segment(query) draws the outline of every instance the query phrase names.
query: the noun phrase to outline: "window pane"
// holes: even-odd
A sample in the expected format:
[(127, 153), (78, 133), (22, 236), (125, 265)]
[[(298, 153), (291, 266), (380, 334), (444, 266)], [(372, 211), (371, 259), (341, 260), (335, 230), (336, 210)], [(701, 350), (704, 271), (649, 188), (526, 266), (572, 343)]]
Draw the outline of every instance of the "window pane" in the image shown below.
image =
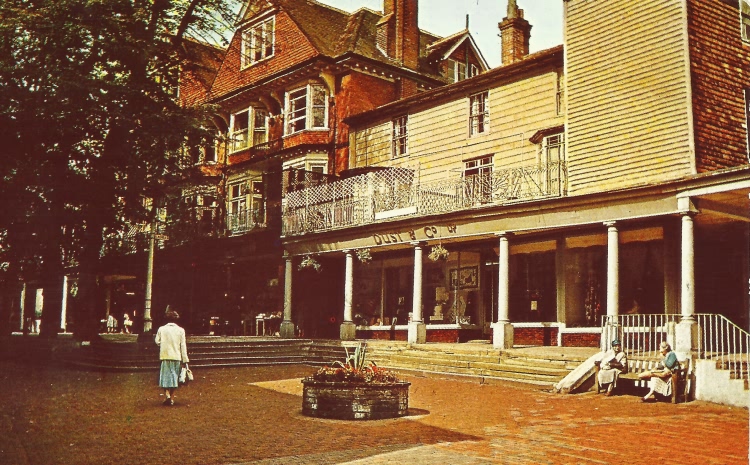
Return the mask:
[(325, 127), (325, 108), (313, 108), (313, 118), (312, 127)]

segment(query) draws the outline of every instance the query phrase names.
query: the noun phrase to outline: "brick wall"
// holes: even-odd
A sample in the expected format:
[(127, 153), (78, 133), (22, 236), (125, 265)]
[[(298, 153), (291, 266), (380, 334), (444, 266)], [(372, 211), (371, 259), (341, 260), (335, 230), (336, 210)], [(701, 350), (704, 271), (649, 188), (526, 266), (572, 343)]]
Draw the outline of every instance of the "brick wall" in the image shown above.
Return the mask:
[(561, 333), (561, 342), (563, 347), (599, 347), (599, 344), (601, 335), (597, 333)]
[(689, 0), (688, 5), (688, 28), (690, 40), (691, 77), (693, 86), (693, 104), (697, 171), (702, 172), (740, 165), (747, 164), (747, 133), (744, 127), (745, 119), (743, 88), (750, 87), (750, 44), (743, 44), (740, 33), (738, 2), (725, 0)]
[(558, 331), (558, 327), (514, 327), (514, 345), (552, 346), (557, 346)]

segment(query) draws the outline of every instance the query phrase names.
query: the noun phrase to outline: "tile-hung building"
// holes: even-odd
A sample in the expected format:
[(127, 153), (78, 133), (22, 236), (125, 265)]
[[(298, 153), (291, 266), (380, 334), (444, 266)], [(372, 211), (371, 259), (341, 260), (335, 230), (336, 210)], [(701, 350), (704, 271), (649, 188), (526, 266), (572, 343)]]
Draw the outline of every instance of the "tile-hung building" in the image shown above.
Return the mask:
[[(488, 70), (486, 63), (467, 30), (443, 39), (417, 28), (417, 0), (384, 0), (384, 13), (363, 9), (350, 14), (310, 0), (247, 1), (238, 18), (237, 29), (211, 85), (207, 101), (220, 108), (216, 118), (217, 139), (227, 142), (217, 145), (223, 177), (214, 194), (198, 192), (197, 205), (218, 202), (223, 209), (226, 232), (215, 258), (216, 265), (203, 270), (186, 269), (203, 277), (181, 282), (200, 287), (215, 281), (213, 296), (199, 310), (209, 316), (211, 311), (232, 325), (244, 321), (242, 332), (256, 334), (252, 327), (258, 314), (281, 313), (284, 287), (283, 251), (280, 245), (282, 192), (294, 192), (308, 184), (316, 184), (343, 174), (350, 167), (347, 117), (456, 81), (461, 81)], [(321, 292), (304, 316), (281, 326), (282, 336), (293, 336), (296, 329), (310, 336), (338, 337), (338, 331), (328, 334), (318, 320), (327, 320), (335, 299), (333, 293)], [(185, 298), (185, 292), (170, 292), (172, 300)], [(174, 282), (170, 289), (186, 289)], [(311, 326), (306, 332), (305, 317)]]
[[(749, 174), (748, 161), (748, 99), (750, 95), (750, 8), (747, 0), (606, 1), (569, 0), (565, 2), (565, 45), (528, 55), (530, 25), (512, 0), (500, 25), (504, 65), (472, 78), (397, 101), (345, 119), (350, 128), (348, 167), (353, 176), (285, 193), (282, 243), (287, 252), (285, 318), (302, 315), (318, 293), (337, 294), (329, 321), (340, 326), (340, 337), (405, 339), (415, 343), (490, 338), (496, 347), (519, 345), (603, 346), (617, 333), (629, 348), (648, 351), (665, 338), (680, 351), (709, 352), (720, 334), (731, 334), (739, 351), (747, 353)], [(318, 274), (297, 264), (320, 263)]]

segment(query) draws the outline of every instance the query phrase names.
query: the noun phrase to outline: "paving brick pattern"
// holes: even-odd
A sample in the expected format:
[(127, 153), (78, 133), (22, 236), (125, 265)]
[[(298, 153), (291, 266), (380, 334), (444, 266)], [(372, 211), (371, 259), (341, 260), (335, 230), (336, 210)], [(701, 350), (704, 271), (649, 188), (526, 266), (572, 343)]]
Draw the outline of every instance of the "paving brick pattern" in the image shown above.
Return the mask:
[(410, 376), (410, 415), (404, 418), (354, 422), (312, 418), (301, 416), (301, 378), (314, 369), (302, 366), (265, 367), (200, 370), (194, 383), (179, 391), (175, 408), (162, 407), (154, 373), (96, 373), (0, 362), (0, 465), (106, 464), (214, 464), (218, 465), (409, 464), (471, 465), (478, 464), (644, 464), (664, 463), (733, 465), (748, 463), (748, 411), (701, 402), (642, 404), (635, 396), (559, 395), (532, 386), (508, 382), (481, 384), (476, 381)]

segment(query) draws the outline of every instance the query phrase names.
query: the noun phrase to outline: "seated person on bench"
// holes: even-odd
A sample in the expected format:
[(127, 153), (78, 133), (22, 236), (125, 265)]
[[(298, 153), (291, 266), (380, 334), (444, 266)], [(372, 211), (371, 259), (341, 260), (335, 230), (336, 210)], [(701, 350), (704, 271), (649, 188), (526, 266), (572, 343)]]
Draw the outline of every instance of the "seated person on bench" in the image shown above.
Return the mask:
[(654, 394), (657, 393), (669, 397), (672, 393), (672, 373), (680, 368), (680, 365), (675, 354), (667, 342), (663, 341), (660, 346), (660, 353), (664, 358), (663, 362), (659, 363), (655, 369), (650, 371), (646, 371), (638, 375), (639, 379), (648, 379), (650, 390), (642, 400), (644, 402), (655, 402), (656, 398)]
[(616, 385), (619, 375), (623, 373), (627, 373), (627, 358), (625, 352), (622, 350), (620, 340), (614, 339), (611, 344), (612, 348), (605, 353), (601, 360), (597, 362), (601, 365), (598, 374), (598, 382), (600, 387), (607, 386), (606, 395), (611, 396)]

